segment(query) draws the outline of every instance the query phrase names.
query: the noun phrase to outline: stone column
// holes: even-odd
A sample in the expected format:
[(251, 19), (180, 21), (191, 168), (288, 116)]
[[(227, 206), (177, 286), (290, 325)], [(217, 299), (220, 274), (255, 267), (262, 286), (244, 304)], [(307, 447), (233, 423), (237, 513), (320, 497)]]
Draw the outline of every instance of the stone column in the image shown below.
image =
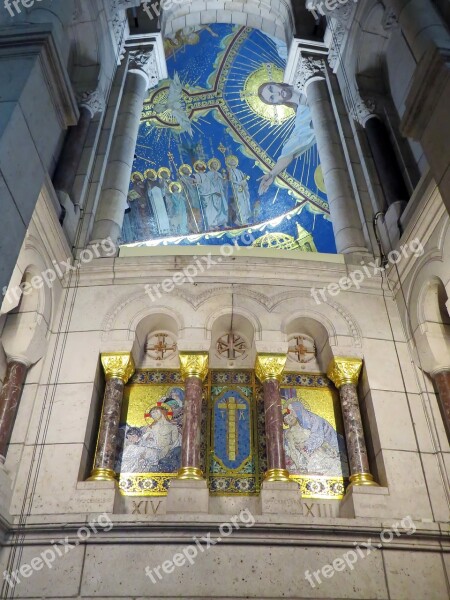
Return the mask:
[(337, 250), (340, 253), (367, 252), (361, 221), (356, 203), (345, 157), (325, 77), (326, 64), (323, 58), (310, 56), (301, 52), (296, 74), (295, 88), (306, 95), (312, 118), (324, 180), (326, 188)]
[(89, 480), (106, 481), (115, 480), (115, 465), (118, 434), (124, 387), (127, 382), (134, 372), (135, 368), (133, 359), (130, 353), (120, 352), (118, 353), (102, 353), (101, 358), (106, 380), (102, 412), (100, 421), (98, 438), (93, 469)]
[(355, 358), (335, 357), (329, 367), (327, 375), (339, 390), (350, 469), (350, 485), (360, 485), (373, 486), (377, 485), (370, 472), (367, 452), (358, 398), (357, 385), (362, 365), (362, 360)]
[(285, 482), (289, 481), (289, 474), (286, 468), (286, 460), (284, 446), (282, 409), (279, 385), (287, 358), (285, 354), (258, 354), (255, 366), (255, 373), (263, 386), (265, 420), (267, 455), (267, 465), (268, 469), (265, 475), (265, 481), (274, 482), (278, 481)]
[(185, 383), (185, 399), (183, 416), (182, 449), (181, 467), (178, 473), (178, 479), (182, 479), (203, 480), (203, 474), (200, 468), (200, 456), (202, 411), (203, 382), (208, 372), (208, 353), (204, 352), (196, 352), (188, 353), (180, 352), (179, 356), (181, 367), (181, 373)]
[(438, 391), (438, 399), (447, 433), (450, 440), (450, 369), (444, 369), (433, 373), (431, 375)]
[(96, 113), (104, 111), (104, 100), (98, 91), (83, 93), (79, 103), (80, 113), (80, 117), (77, 125), (70, 127), (57, 165), (53, 179), (53, 183), (54, 187), (57, 192), (63, 192), (69, 196), (71, 195), (77, 171), (86, 141), (90, 124)]
[(24, 383), (30, 364), (26, 359), (17, 357), (7, 356), (7, 369), (3, 386), (0, 392), (0, 464), (4, 464), (13, 429), (17, 414)]
[(157, 68), (153, 48), (143, 51), (134, 51), (130, 52), (128, 73), (116, 123), (112, 145), (110, 152), (102, 190), (91, 237), (91, 242), (99, 242), (110, 237), (116, 245), (121, 233), (124, 215), (127, 205), (127, 198), (136, 143), (143, 106), (148, 90), (158, 84)]

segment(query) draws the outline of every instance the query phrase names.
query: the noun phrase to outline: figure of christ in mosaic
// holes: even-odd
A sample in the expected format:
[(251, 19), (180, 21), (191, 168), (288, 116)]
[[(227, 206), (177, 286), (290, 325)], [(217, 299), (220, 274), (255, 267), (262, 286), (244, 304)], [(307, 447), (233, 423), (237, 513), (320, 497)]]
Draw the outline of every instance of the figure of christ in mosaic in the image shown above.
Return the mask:
[(158, 173), (153, 169), (147, 169), (144, 174), (146, 179), (146, 191), (149, 203), (156, 222), (156, 227), (159, 235), (170, 234), (170, 227), (169, 218), (163, 192), (164, 188), (158, 180)]
[(147, 428), (142, 437), (142, 442), (145, 446), (143, 460), (144, 458), (145, 472), (172, 472), (178, 463), (181, 455), (181, 434), (176, 424), (169, 420), (169, 411), (161, 406), (157, 406), (150, 409), (148, 415), (153, 421)]
[[(290, 468), (291, 474), (325, 475), (330, 476), (348, 476), (348, 466), (344, 439), (330, 424), (327, 420), (307, 409), (301, 401), (297, 400), (288, 404), (283, 418), (285, 427), (285, 443), (287, 458), (292, 462), (294, 469)], [(282, 389), (282, 397), (291, 396), (295, 390)]]
[(234, 204), (236, 216), (237, 225), (245, 225), (250, 223), (252, 218), (252, 211), (250, 201), (250, 194), (248, 184), (248, 176), (238, 168), (239, 162), (237, 157), (233, 155), (226, 157), (226, 162), (228, 169), (228, 177), (230, 184), (232, 198), (231, 199)]
[(190, 165), (186, 164), (182, 164), (178, 169), (179, 179), (182, 184), (185, 198), (188, 205), (188, 221), (189, 231), (192, 233), (198, 233), (205, 230), (205, 226), (202, 207), (200, 201), (200, 197), (194, 180), (192, 176), (192, 169)]
[(261, 101), (268, 105), (275, 106), (284, 105), (296, 111), (295, 123), (294, 128), (288, 140), (284, 143), (282, 151), (273, 169), (261, 178), (259, 190), (260, 195), (264, 194), (273, 183), (276, 177), (290, 165), (292, 161), (300, 156), (308, 150), (316, 143), (315, 134), (312, 126), (310, 109), (306, 105), (306, 99), (304, 95), (296, 91), (291, 85), (282, 83), (269, 82), (261, 85), (258, 91), (258, 95)]
[(201, 160), (197, 160), (194, 164), (195, 173), (193, 179), (198, 192), (203, 211), (207, 229), (212, 230), (216, 230), (226, 226), (228, 217), (224, 196), (220, 192), (217, 187), (217, 182), (211, 176), (211, 171), (207, 172), (207, 166), (205, 162)]

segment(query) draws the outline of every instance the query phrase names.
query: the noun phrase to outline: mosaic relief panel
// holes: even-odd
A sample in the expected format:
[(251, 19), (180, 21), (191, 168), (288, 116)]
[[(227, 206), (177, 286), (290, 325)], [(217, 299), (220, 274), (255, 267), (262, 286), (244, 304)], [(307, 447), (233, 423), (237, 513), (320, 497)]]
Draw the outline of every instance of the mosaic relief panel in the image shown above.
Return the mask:
[(284, 374), (280, 389), (283, 409), (284, 437), (287, 465), (291, 478), (299, 482), (303, 498), (342, 498), (348, 480), (349, 470), (342, 418), (338, 393), (326, 376)]
[[(151, 245), (215, 245), (234, 243), (241, 245), (311, 252), (336, 252), (329, 210), (310, 112), (305, 99), (283, 81), (288, 49), (283, 42), (254, 29), (227, 24), (214, 24), (196, 29), (187, 27), (164, 39), (169, 78), (150, 90), (144, 105), (135, 154), (122, 236), (124, 244)], [(272, 169), (279, 174), (275, 178), (268, 176)]]

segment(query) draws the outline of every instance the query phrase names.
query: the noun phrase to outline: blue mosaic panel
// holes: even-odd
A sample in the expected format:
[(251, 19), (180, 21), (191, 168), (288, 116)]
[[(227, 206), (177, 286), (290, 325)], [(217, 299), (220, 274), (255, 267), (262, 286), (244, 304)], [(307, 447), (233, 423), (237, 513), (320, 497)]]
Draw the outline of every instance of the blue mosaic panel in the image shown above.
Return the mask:
[[(336, 252), (326, 193), (309, 109), (301, 95), (283, 81), (288, 51), (284, 43), (257, 30), (228, 24), (214, 24), (197, 29), (187, 27), (166, 38), (165, 45), (169, 78), (151, 90), (145, 103), (137, 142), (122, 236), (124, 243), (152, 246), (167, 245), (220, 245), (234, 243), (239, 245), (305, 251)], [(276, 179), (268, 179), (268, 174), (280, 164), (284, 164)]]

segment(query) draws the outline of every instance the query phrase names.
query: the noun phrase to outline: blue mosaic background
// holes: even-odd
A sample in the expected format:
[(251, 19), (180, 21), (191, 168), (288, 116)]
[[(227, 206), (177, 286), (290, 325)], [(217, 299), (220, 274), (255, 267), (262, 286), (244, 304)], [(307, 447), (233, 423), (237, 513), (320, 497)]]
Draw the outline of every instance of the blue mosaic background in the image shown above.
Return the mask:
[[(288, 249), (300, 249), (296, 241), (302, 235), (310, 233), (312, 242), (307, 249), (336, 253), (326, 194), (323, 188), (316, 145), (294, 160), (265, 194), (258, 195), (259, 179), (274, 166), (294, 128), (295, 112), (280, 119), (275, 114), (261, 115), (251, 106), (256, 84), (272, 80), (281, 81), (285, 67), (287, 51), (284, 44), (256, 30), (224, 24), (215, 24), (197, 31), (188, 27), (165, 41), (169, 78), (150, 91), (144, 109), (137, 144), (127, 212), (123, 230), (123, 243), (154, 246), (159, 245), (216, 245), (228, 243), (249, 244), (239, 239), (243, 232), (251, 231), (257, 245)], [(219, 226), (209, 227), (202, 201), (197, 201), (197, 212), (189, 204), (198, 189), (194, 185), (189, 191), (181, 179), (179, 169), (183, 163), (191, 168), (191, 179), (196, 173), (194, 165), (199, 159), (206, 164), (206, 172), (211, 171), (207, 163), (214, 157), (221, 162), (217, 172), (223, 175), (224, 201), (224, 216)], [(247, 182), (250, 202), (250, 215), (248, 219), (240, 219), (237, 186), (230, 181), (230, 170), (225, 161), (231, 155), (237, 157), (239, 170)], [(153, 181), (150, 185), (146, 180), (149, 168)], [(164, 214), (154, 214), (158, 205)], [(181, 182), (180, 186), (170, 187), (173, 182)]]

